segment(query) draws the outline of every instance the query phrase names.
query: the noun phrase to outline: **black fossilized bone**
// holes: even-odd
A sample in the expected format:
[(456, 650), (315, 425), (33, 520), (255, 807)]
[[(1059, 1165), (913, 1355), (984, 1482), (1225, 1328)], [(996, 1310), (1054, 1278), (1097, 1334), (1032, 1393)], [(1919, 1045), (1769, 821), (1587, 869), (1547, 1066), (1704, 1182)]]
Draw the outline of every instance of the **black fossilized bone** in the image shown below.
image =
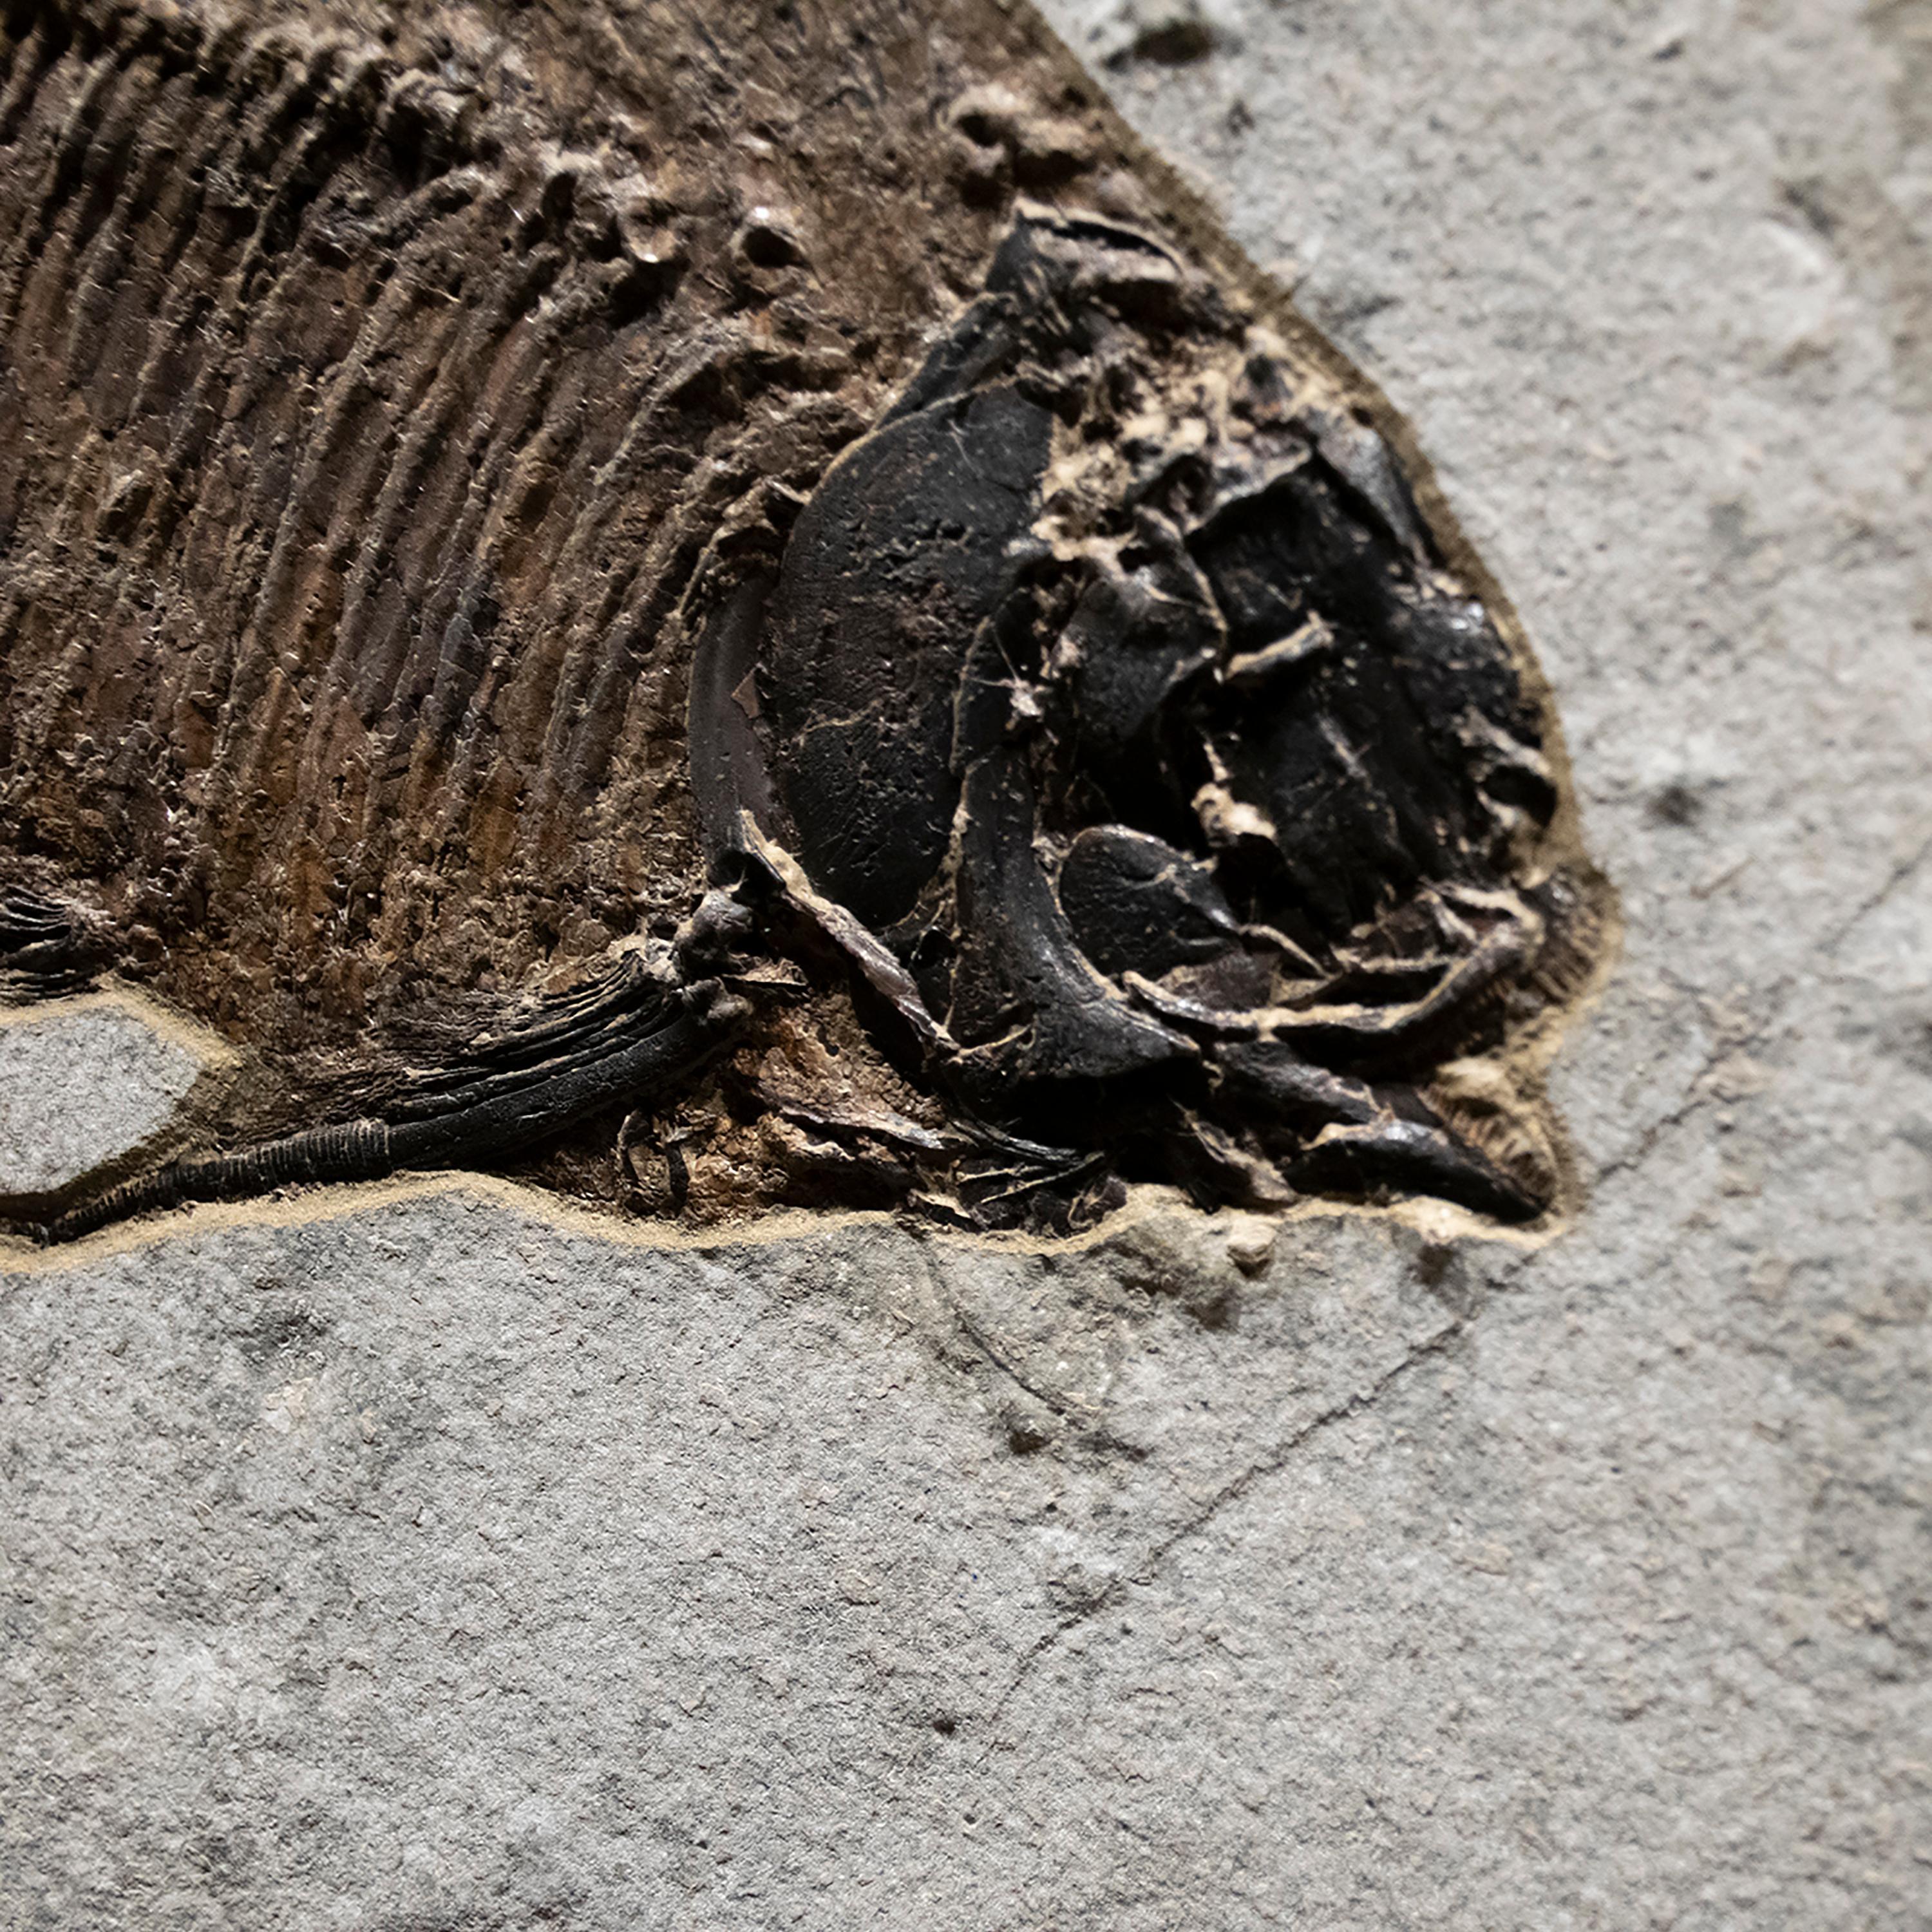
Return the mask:
[[(724, 126), (678, 152), (684, 211), (644, 163), (701, 87), (596, 142), (543, 28), (484, 4), (446, 6), (441, 103), (406, 46), (242, 32), (217, 18), (46, 8), (8, 44), (0, 166), (43, 233), (6, 262), (4, 380), (29, 402), (10, 462), (14, 544), (0, 556), (0, 695), (14, 882), (0, 904), (0, 997), (70, 990), (110, 958), (253, 1046), (257, 1065), (211, 1149), (39, 1218), (52, 1239), (178, 1202), (433, 1166), (505, 1163), (616, 1206), (712, 1220), (778, 1203), (911, 1204), (970, 1225), (1065, 1231), (1103, 1214), (1133, 1180), (1178, 1182), (1204, 1204), (1435, 1198), (1501, 1222), (1534, 1221), (1562, 1192), (1534, 1069), (1597, 945), (1602, 893), (1577, 850), (1551, 717), (1522, 646), (1359, 385), (1172, 202), (1038, 32), (962, 0), (934, 52), (884, 4), (856, 41), (818, 22), (820, 67), (859, 63), (860, 104), (786, 122), (756, 56), (670, 15), (713, 87), (765, 103), (753, 202)], [(892, 237), (841, 276), (836, 231), (863, 218), (853, 182), (824, 186), (840, 116), (898, 140), (899, 195), (957, 292), (901, 286), (920, 252)], [(106, 352), (50, 341), (50, 255), (85, 295), (90, 235), (105, 221), (150, 284), (105, 310)], [(290, 414), (248, 346), (261, 304), (280, 304), (312, 406)], [(209, 226), (208, 178), (252, 143), (266, 175)], [(203, 184), (159, 222), (122, 204), (196, 160)], [(120, 124), (142, 107), (185, 117), (172, 151)], [(200, 497), (225, 487), (261, 526), (212, 527)], [(550, 86), (542, 111), (504, 82), (512, 69)], [(995, 62), (1034, 98), (985, 86)], [(302, 274), (330, 278), (326, 323)]]

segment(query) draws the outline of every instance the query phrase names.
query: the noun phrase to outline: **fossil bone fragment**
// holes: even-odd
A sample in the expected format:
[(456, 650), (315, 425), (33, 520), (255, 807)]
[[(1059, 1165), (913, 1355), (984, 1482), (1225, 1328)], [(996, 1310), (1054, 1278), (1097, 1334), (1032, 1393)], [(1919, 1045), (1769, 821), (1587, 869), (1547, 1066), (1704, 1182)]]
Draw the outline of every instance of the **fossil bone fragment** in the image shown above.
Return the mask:
[(1204, 1204), (1432, 1198), (1519, 1223), (1560, 1210), (1565, 1184), (1537, 1070), (1600, 951), (1606, 896), (1581, 852), (1549, 701), (1507, 607), (1455, 531), (1394, 416), (1143, 154), (1030, 14), (990, 0), (712, 4), (136, 6), (41, 0), (0, 31), (0, 998), (63, 992), (111, 966), (220, 1028), (253, 1057), (210, 1147), (104, 1195), (43, 1204), (52, 1238), (183, 1202), (441, 1164), (504, 1166), (616, 1209), (715, 1220), (782, 1204), (904, 1204), (973, 1226), (1063, 1232), (1103, 1215), (1135, 1181), (1178, 1182)]

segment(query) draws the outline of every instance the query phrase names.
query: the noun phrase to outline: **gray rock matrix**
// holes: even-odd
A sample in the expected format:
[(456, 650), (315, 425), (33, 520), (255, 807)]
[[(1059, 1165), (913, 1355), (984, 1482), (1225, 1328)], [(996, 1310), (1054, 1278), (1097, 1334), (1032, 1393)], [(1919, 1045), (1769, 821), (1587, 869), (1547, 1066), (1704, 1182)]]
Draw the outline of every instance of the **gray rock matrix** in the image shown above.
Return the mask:
[[(1562, 8), (1520, 0), (1250, 0), (1183, 10), (1049, 0), (1046, 11), (1143, 128), (1409, 413), (1470, 536), (1517, 601), (1557, 690), (1595, 852), (1621, 888), (1629, 931), (1618, 974), (1558, 1062), (1555, 1091), (1590, 1187), (1577, 1226), (1537, 1253), (1336, 1217), (1288, 1227), (1156, 1214), (1084, 1251), (1032, 1257), (851, 1221), (734, 1249), (626, 1246), (504, 1191), (470, 1186), (184, 1218), (160, 1238), (0, 1275), (0, 1924), (28, 1928), (1922, 1928), (1932, 1916), (1932, 1435), (1925, 1399), (1932, 1168), (1932, 4), (1799, 0)], [(40, 1072), (0, 1095), (16, 1137), (62, 1114)], [(126, 1092), (187, 1075), (125, 1047)], [(160, 1115), (124, 1093), (120, 1132), (141, 1138)]]
[(118, 1157), (145, 1147), (165, 1129), (193, 1089), (201, 1065), (189, 1046), (155, 1031), (142, 1016), (109, 999), (84, 998), (46, 1007), (0, 1008), (0, 1199), (48, 1195), (86, 1178)]

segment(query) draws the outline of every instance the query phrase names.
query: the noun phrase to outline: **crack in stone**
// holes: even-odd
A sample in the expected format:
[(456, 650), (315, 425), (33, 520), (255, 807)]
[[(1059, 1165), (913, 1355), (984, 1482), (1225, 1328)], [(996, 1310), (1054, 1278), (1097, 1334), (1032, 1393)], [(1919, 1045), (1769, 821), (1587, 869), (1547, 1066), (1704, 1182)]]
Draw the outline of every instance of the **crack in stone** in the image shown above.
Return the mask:
[(1866, 918), (1881, 908), (1932, 856), (1932, 832), (1929, 832), (1912, 854), (1894, 866), (1881, 885), (1860, 904), (1824, 942), (1827, 955), (1833, 954), (1847, 940)]
[[(1631, 1150), (1605, 1162), (1595, 1171), (1591, 1184), (1593, 1192), (1611, 1180), (1639, 1168), (1651, 1156), (1664, 1136), (1718, 1097), (1704, 1090), (1704, 1084), (1724, 1061), (1736, 1054), (1752, 1052), (1784, 1024), (1803, 982), (1786, 973), (1760, 990), (1766, 1006), (1762, 1018), (1734, 1032), (1718, 1027), (1718, 1038), (1684, 1085), (1678, 1103), (1640, 1133)], [(1854, 914), (1828, 944), (1834, 947), (1932, 851), (1932, 839), (1929, 839), (1915, 858), (1905, 862), (1885, 886)], [(1673, 981), (1681, 997), (1695, 1004), (1701, 998), (1694, 988)]]
[(1090, 1406), (1060, 1394), (1033, 1380), (1013, 1365), (1003, 1346), (955, 1298), (947, 1296), (945, 1301), (958, 1330), (993, 1369), (1060, 1418), (1084, 1424), (1093, 1420)]
[[(1794, 1001), (1808, 986), (1825, 983), (1822, 976), (1809, 981), (1786, 972), (1762, 988), (1764, 1017), (1738, 1033), (1720, 1039), (1685, 1086), (1680, 1104), (1646, 1130), (1632, 1150), (1597, 1170), (1594, 1186), (1641, 1166), (1666, 1133), (1683, 1124), (1716, 1097), (1700, 1090), (1718, 1066), (1735, 1053), (1753, 1052), (1787, 1021)], [(1833, 957), (1865, 920), (1881, 908), (1932, 858), (1932, 832), (1928, 832), (1911, 854), (1892, 866), (1884, 880), (1822, 939), (1821, 952), (1826, 958)], [(1693, 999), (1697, 996), (1688, 988), (1682, 989)]]
[[(1738, 1048), (1731, 1042), (1712, 1051), (1687, 1084), (1680, 1103), (1646, 1130), (1628, 1152), (1616, 1157), (1599, 1168), (1594, 1178), (1593, 1190), (1600, 1190), (1608, 1181), (1639, 1168), (1648, 1160), (1665, 1136), (1687, 1121), (1697, 1111), (1711, 1104), (1714, 1096), (1700, 1090), (1714, 1070)], [(1761, 1033), (1754, 1033), (1748, 1040), (1761, 1037)]]
[[(1638, 1168), (1651, 1156), (1664, 1137), (1716, 1098), (1702, 1088), (1716, 1069), (1735, 1053), (1754, 1052), (1789, 1020), (1792, 1006), (1804, 990), (1828, 982), (1822, 974), (1808, 980), (1787, 971), (1753, 993), (1762, 1001), (1762, 1017), (1735, 1033), (1724, 1032), (1684, 1086), (1680, 1102), (1643, 1132), (1631, 1149), (1597, 1168), (1591, 1185), (1595, 1190), (1610, 1180)], [(1866, 919), (1882, 907), (1932, 858), (1932, 833), (1928, 833), (1911, 854), (1892, 866), (1884, 880), (1821, 940), (1821, 956), (1832, 958)], [(1694, 988), (1675, 982), (1681, 997), (1695, 1002), (1700, 997)]]
[(1152, 1545), (1133, 1569), (1109, 1582), (1088, 1604), (1041, 1635), (1023, 1656), (1013, 1678), (984, 1719), (988, 1736), (979, 1762), (983, 1766), (995, 1747), (991, 1732), (1014, 1697), (1040, 1664), (1070, 1634), (1124, 1600), (1130, 1586), (1150, 1583), (1160, 1568), (1178, 1546), (1202, 1533), (1226, 1508), (1244, 1497), (1258, 1484), (1282, 1472), (1304, 1444), (1333, 1425), (1366, 1412), (1391, 1387), (1420, 1364), (1442, 1355), (1470, 1332), (1474, 1318), (1453, 1316), (1438, 1331), (1410, 1351), (1369, 1384), (1319, 1412), (1258, 1460), (1225, 1483), (1195, 1514)]

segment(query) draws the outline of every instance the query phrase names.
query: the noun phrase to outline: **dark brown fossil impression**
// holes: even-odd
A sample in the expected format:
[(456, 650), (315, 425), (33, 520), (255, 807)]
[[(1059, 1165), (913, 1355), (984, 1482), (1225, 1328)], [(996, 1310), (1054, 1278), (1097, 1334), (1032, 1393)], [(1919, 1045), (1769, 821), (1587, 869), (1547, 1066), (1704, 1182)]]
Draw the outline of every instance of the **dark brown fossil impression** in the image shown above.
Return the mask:
[(622, 1210), (712, 1223), (779, 1205), (910, 1206), (966, 1226), (1055, 1234), (1093, 1223), (1139, 1180), (1178, 1184), (1204, 1205), (1437, 1199), (1495, 1222), (1535, 1222), (1566, 1201), (1539, 1072), (1601, 951), (1607, 902), (1581, 852), (1548, 700), (1510, 615), (1443, 512), (1397, 420), (1130, 138), (1036, 20), (1005, 0), (483, 0), (249, 8), (14, 0), (0, 44), (0, 998), (66, 993), (111, 969), (216, 1026), (248, 1058), (206, 1145), (105, 1192), (10, 1208), (53, 1239), (171, 1204), (426, 1166), (487, 1165)]

